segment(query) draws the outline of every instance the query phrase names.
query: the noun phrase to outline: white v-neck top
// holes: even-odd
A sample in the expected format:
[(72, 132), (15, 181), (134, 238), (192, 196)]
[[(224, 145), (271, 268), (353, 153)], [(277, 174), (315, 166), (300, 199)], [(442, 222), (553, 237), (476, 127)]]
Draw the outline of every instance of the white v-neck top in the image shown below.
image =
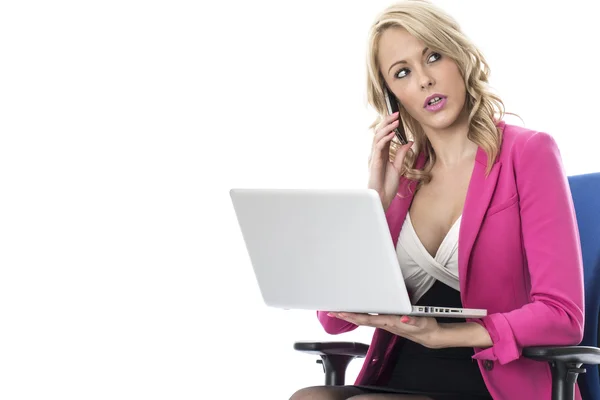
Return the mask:
[(436, 279), (459, 291), (458, 268), (458, 244), (460, 224), (462, 216), (458, 218), (443, 240), (435, 256), (431, 256), (418, 237), (410, 218), (410, 213), (408, 213), (401, 229), (396, 248), (398, 259), (407, 288), (411, 295), (411, 302), (415, 303), (432, 287)]

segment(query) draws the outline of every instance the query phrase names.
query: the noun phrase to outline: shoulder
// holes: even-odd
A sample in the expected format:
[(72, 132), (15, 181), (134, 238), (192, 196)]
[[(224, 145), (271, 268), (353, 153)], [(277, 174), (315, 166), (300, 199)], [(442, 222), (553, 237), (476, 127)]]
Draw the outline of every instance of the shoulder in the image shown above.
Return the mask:
[(499, 155), (499, 160), (505, 162), (510, 162), (513, 164), (518, 164), (526, 158), (530, 158), (537, 154), (546, 154), (551, 153), (555, 155), (559, 155), (557, 144), (554, 138), (548, 133), (502, 122), (498, 126), (502, 132), (502, 143)]

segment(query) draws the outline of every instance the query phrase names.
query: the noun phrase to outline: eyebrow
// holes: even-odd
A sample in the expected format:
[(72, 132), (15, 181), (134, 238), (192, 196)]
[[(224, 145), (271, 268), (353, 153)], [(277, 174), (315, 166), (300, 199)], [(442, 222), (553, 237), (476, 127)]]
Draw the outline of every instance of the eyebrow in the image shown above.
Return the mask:
[[(404, 63), (404, 64), (408, 63), (404, 60), (400, 60), (400, 61), (395, 62), (390, 66), (388, 70), (388, 75), (390, 71), (395, 65)], [(427, 47), (425, 47), (422, 52), (421, 55), (422, 56), (430, 49)]]

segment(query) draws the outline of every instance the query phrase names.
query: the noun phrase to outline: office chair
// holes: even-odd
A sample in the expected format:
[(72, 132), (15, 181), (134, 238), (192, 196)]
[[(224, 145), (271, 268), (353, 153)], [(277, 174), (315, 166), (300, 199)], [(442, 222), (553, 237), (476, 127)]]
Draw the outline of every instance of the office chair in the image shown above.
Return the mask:
[[(552, 400), (574, 400), (574, 384), (578, 382), (583, 400), (600, 400), (600, 378), (598, 366), (600, 362), (600, 331), (599, 327), (600, 301), (600, 172), (568, 177), (574, 203), (580, 235), (584, 268), (585, 302), (585, 316), (584, 337), (579, 346), (541, 347), (529, 347), (523, 349), (523, 356), (542, 362), (548, 362), (551, 367), (553, 381), (552, 386)], [(344, 385), (346, 368), (354, 358), (365, 358), (369, 345), (355, 342), (296, 342), (293, 347), (299, 351), (318, 355), (322, 358), (316, 361), (323, 365), (326, 385)]]

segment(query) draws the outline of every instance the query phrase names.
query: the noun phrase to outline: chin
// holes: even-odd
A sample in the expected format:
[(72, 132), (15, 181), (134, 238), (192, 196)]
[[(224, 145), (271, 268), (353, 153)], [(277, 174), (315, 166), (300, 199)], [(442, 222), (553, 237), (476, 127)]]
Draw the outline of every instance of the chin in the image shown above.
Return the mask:
[(439, 130), (443, 130), (451, 127), (458, 122), (458, 115), (437, 115), (433, 118), (430, 118), (424, 123), (432, 129)]

